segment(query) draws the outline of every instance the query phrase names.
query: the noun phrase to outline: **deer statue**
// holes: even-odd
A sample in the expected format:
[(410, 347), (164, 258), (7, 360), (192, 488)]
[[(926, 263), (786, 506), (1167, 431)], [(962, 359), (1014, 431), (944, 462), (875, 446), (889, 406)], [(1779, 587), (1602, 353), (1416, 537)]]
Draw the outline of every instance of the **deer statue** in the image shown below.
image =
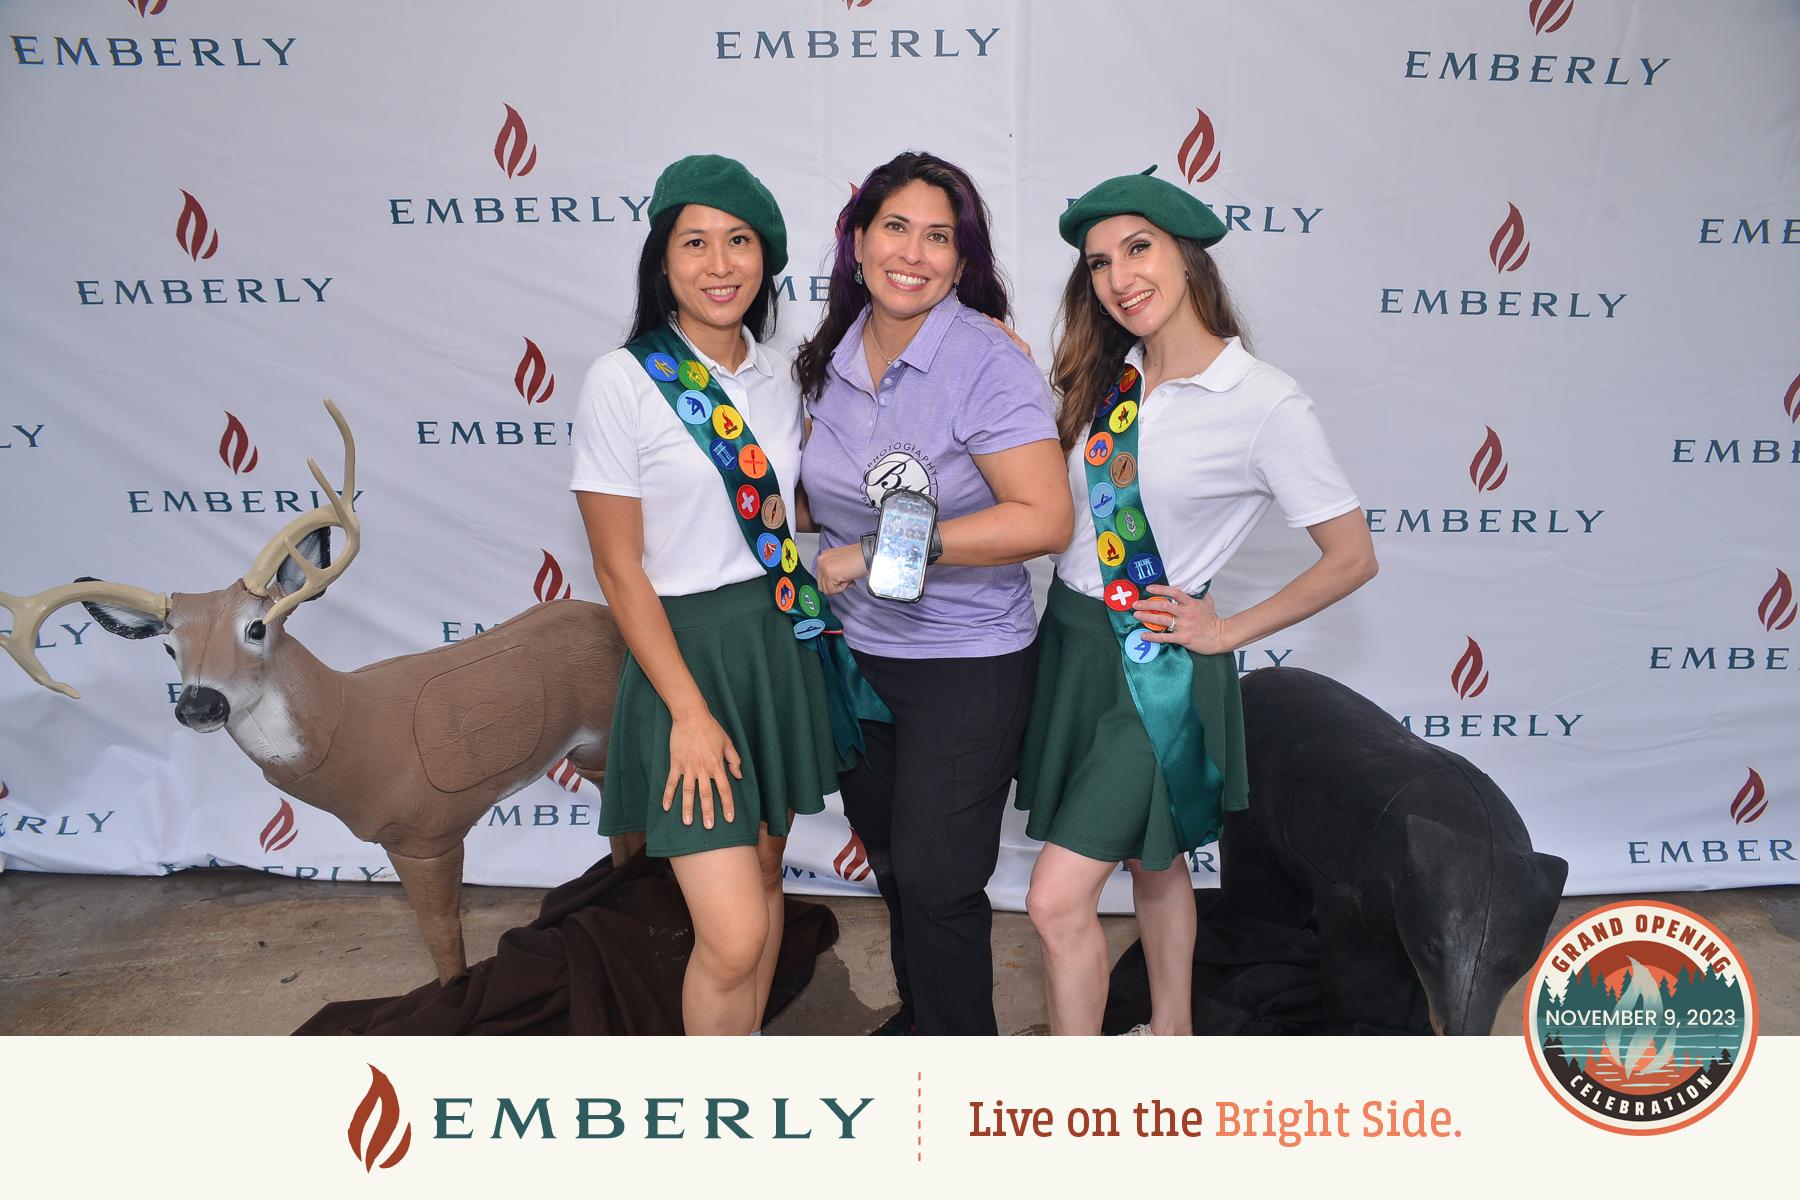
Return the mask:
[[(328, 502), (292, 520), (264, 547), (245, 576), (219, 591), (162, 595), (124, 584), (85, 579), (22, 597), (0, 593), (15, 628), (0, 644), (37, 683), (75, 699), (76, 690), (51, 678), (34, 654), (38, 631), (49, 614), (78, 600), (107, 632), (136, 640), (161, 634), (182, 675), (175, 720), (199, 733), (224, 729), (275, 788), (337, 817), (359, 838), (384, 848), (410, 901), (442, 984), (466, 974), (460, 908), (465, 836), (495, 802), (524, 788), (565, 756), (581, 776), (600, 783), (623, 652), (622, 636), (606, 606), (568, 599), (543, 603), (469, 640), (339, 673), (324, 664), (284, 629), (299, 604), (316, 598), (347, 569), (360, 548), (360, 522), (353, 510), (355, 449), (349, 426), (334, 403), (324, 402), (344, 441), (344, 487), (335, 491), (313, 459), (307, 463)], [(333, 526), (343, 532), (343, 549), (333, 563), (328, 541)]]

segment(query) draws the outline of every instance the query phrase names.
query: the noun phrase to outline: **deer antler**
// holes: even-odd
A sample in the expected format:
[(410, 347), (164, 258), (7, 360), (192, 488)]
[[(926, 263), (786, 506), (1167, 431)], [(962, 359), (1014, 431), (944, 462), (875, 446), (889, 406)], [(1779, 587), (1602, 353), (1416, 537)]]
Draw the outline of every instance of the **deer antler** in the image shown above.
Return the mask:
[(94, 580), (62, 585), (22, 597), (0, 592), (0, 607), (5, 607), (12, 616), (14, 627), (10, 634), (0, 634), (0, 645), (34, 681), (49, 689), (74, 699), (79, 699), (79, 693), (73, 688), (52, 678), (35, 655), (38, 633), (47, 617), (58, 609), (79, 600), (113, 601), (166, 619), (169, 609), (168, 596), (129, 585)]
[[(316, 462), (309, 457), (307, 463), (317, 483), (326, 492), (328, 502), (294, 519), (265, 546), (242, 581), (247, 590), (258, 596), (268, 596), (270, 583), (286, 559), (291, 558), (305, 575), (305, 583), (297, 591), (281, 597), (263, 619), (266, 625), (280, 621), (302, 602), (318, 594), (341, 575), (360, 549), (360, 522), (352, 510), (355, 493), (355, 448), (352, 433), (337, 406), (328, 398), (324, 403), (338, 429), (345, 446), (344, 486), (341, 492), (332, 488)], [(335, 525), (345, 532), (345, 543), (331, 565), (320, 569), (298, 551), (298, 543), (309, 534)]]

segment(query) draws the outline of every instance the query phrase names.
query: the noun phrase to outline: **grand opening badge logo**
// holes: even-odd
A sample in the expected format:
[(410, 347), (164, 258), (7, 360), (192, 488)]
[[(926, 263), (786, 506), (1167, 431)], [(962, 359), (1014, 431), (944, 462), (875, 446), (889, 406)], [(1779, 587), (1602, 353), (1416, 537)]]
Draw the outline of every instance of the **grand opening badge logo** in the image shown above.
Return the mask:
[(1714, 1111), (1737, 1086), (1753, 1054), (1758, 1018), (1752, 981), (1729, 940), (1706, 919), (1676, 906), (1654, 901), (1628, 901), (1598, 909), (1576, 920), (1553, 938), (1530, 977), (1523, 1028), (1535, 1069), (1546, 1087), (1566, 1108), (1591, 1124), (1613, 1132), (1641, 1135), (1669, 1132), (1689, 1125)]

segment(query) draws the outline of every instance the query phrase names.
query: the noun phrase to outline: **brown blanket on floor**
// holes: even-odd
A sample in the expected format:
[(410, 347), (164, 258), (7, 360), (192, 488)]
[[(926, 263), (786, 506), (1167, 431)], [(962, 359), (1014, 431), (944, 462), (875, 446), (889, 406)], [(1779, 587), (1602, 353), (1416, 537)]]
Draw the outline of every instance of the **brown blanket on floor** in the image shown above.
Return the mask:
[[(503, 934), (496, 955), (473, 966), (468, 977), (445, 988), (432, 981), (403, 996), (336, 1002), (325, 1006), (297, 1030), (296, 1034), (484, 1034), (681, 1035), (681, 982), (692, 943), (690, 918), (667, 862), (639, 854), (615, 869), (610, 856), (546, 895), (536, 921)], [(829, 908), (788, 898), (783, 940), (767, 1013), (772, 1018), (810, 982), (817, 955), (835, 943), (839, 928)]]

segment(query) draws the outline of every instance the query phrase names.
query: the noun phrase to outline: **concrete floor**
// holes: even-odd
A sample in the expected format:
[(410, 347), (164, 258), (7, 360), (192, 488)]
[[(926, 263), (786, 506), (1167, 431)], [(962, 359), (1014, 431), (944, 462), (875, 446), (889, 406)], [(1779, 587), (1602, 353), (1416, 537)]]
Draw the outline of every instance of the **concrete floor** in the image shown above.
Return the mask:
[[(405, 992), (433, 976), (431, 965), (399, 889), (284, 879), (246, 870), (194, 870), (157, 878), (38, 874), (13, 871), (0, 874), (0, 1034), (286, 1034), (328, 1001)], [(874, 898), (820, 899), (838, 914), (841, 939), (819, 962), (813, 983), (770, 1027), (773, 1034), (861, 1034), (897, 1007), (887, 958), (885, 909)], [(1756, 983), (1764, 1034), (1800, 1034), (1800, 886), (1659, 896), (1710, 918), (1735, 942)], [(1046, 1033), (1037, 941), (1024, 914), (1000, 913), (995, 922), (996, 1009), (1002, 1033)], [(473, 887), (465, 891), (465, 931), (471, 960), (491, 955), (502, 931), (534, 918), (541, 894), (533, 889)], [(1137, 937), (1132, 918), (1118, 917), (1103, 921), (1115, 957)], [(1609, 901), (1613, 897), (1577, 897), (1563, 901), (1555, 927)], [(1495, 1034), (1518, 1034), (1521, 1000), (1516, 990), (1501, 1007)]]

